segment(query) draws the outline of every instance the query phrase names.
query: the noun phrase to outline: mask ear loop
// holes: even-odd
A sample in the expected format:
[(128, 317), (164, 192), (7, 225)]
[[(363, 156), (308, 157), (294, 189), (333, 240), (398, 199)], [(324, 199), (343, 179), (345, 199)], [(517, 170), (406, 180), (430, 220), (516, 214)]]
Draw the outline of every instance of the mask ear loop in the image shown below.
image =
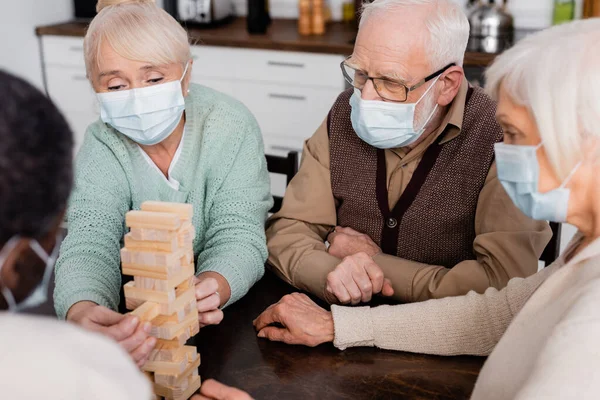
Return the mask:
[[(187, 74), (188, 69), (190, 64), (188, 60), (182, 76), (180, 80), (179, 79), (180, 84), (184, 82), (183, 81)], [(187, 91), (188, 95), (190, 93), (190, 89), (188, 89)]]
[(186, 66), (184, 70), (183, 74), (179, 81), (181, 82), (179, 83), (182, 83), (187, 74), (188, 69), (190, 64), (189, 61), (186, 64)]
[(583, 161), (578, 162), (576, 165), (563, 182), (560, 186), (561, 189), (565, 187), (569, 182), (578, 170), (581, 165), (582, 165)]
[[(10, 254), (14, 249), (17, 245), (20, 239), (20, 235), (16, 235), (7, 242), (0, 252), (0, 272), (5, 264), (6, 260)], [(1, 273), (0, 276), (0, 283), (2, 283), (1, 292), (7, 302), (9, 311), (16, 309), (17, 305), (14, 296), (8, 287), (3, 284), (1, 278)]]
[[(415, 128), (415, 131), (419, 132), (420, 131), (424, 131), (425, 128), (429, 123), (433, 117), (438, 107), (438, 104), (436, 103), (432, 111), (427, 119), (421, 127), (417, 131)], [(416, 109), (416, 106), (427, 94), (435, 85), (440, 78), (442, 76), (438, 76), (432, 84), (416, 103), (414, 103)], [(414, 125), (413, 128), (414, 129)]]
[(437, 77), (436, 77), (432, 84), (430, 86), (423, 94), (419, 99), (418, 101), (414, 103), (415, 105), (416, 106), (429, 92), (436, 84), (441, 77), (441, 75)]
[(57, 234), (54, 247), (50, 255), (44, 250), (37, 240), (33, 240), (30, 242), (30, 246), (35, 253), (44, 261), (46, 266), (43, 277), (42, 284), (47, 287), (47, 284), (50, 279), (53, 270), (54, 270), (60, 247), (63, 238), (63, 234)]

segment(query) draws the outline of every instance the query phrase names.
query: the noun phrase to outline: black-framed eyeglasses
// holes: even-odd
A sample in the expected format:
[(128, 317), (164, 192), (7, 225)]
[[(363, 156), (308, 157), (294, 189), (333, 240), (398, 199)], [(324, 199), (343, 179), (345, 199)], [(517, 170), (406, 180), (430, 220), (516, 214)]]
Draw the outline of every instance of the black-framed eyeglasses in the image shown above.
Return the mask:
[(449, 68), (456, 65), (453, 63), (449, 64), (441, 69), (426, 77), (411, 87), (407, 87), (404, 83), (388, 78), (382, 77), (371, 77), (364, 71), (354, 68), (347, 64), (348, 58), (340, 64), (345, 79), (352, 87), (362, 90), (368, 81), (371, 80), (377, 93), (384, 101), (397, 102), (403, 102), (407, 101), (408, 93), (417, 89), (427, 82), (443, 73)]

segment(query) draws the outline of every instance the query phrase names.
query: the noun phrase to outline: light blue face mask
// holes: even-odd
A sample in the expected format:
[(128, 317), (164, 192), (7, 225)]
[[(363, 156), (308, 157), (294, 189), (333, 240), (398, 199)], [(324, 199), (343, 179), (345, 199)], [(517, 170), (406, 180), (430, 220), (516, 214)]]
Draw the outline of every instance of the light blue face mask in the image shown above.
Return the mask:
[(182, 92), (181, 82), (186, 75), (188, 68), (188, 63), (180, 80), (142, 88), (104, 93), (97, 93), (97, 98), (100, 104), (101, 120), (132, 140), (143, 145), (153, 145), (162, 142), (173, 132), (179, 123), (185, 109), (185, 101)]
[(536, 146), (512, 145), (498, 142), (495, 146), (495, 154), (499, 180), (515, 205), (526, 215), (536, 220), (543, 220), (555, 222), (566, 222), (570, 193), (570, 189), (565, 187), (576, 171), (580, 164), (575, 167), (559, 188), (543, 193), (538, 192), (539, 178), (539, 166), (536, 154), (542, 143)]
[(438, 76), (427, 90), (416, 103), (399, 103), (362, 99), (360, 90), (356, 89), (350, 100), (350, 104), (352, 108), (351, 115), (352, 126), (359, 137), (371, 146), (381, 149), (387, 149), (403, 147), (416, 142), (424, 132), (427, 125), (433, 116), (437, 108), (437, 103), (423, 125), (415, 129), (415, 111), (416, 107), (435, 85), (439, 78)]
[[(30, 248), (45, 262), (45, 269), (43, 278), (34, 290), (22, 301), (17, 303), (11, 291), (3, 284), (0, 291), (8, 304), (8, 311), (14, 313), (38, 306), (46, 302), (49, 285), (50, 280), (58, 254), (62, 237), (58, 234), (52, 254), (49, 256), (39, 243), (35, 240), (30, 240)], [(8, 241), (0, 251), (0, 271), (1, 271), (9, 255), (19, 242), (20, 236), (15, 236)]]

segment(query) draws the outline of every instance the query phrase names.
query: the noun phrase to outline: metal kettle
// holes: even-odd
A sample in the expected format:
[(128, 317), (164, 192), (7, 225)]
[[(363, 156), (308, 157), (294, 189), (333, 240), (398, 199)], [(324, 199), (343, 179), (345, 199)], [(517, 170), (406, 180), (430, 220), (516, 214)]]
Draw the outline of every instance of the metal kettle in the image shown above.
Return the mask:
[(506, 11), (505, 6), (506, 0), (499, 4), (493, 0), (487, 2), (479, 1), (471, 10), (469, 15), (470, 31), (469, 50), (478, 52), (495, 53), (501, 52), (512, 45), (514, 33), (513, 16)]

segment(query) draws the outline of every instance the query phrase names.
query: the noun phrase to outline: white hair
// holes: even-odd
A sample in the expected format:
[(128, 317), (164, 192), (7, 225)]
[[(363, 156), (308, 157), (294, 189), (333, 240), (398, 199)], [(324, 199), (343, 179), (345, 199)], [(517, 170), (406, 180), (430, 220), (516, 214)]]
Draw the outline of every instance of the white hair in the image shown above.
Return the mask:
[(560, 25), (527, 37), (498, 57), (491, 67), (486, 71), (487, 91), (491, 97), (497, 100), (501, 86), (510, 99), (519, 105), (527, 107), (536, 122), (547, 156), (558, 179), (564, 180), (582, 158), (585, 147), (593, 144), (588, 141), (598, 141), (600, 136), (600, 19), (596, 18)]
[(187, 32), (173, 17), (155, 4), (154, 0), (99, 0), (97, 4), (98, 15), (92, 21), (84, 39), (84, 51), (87, 73), (90, 78), (93, 72), (97, 70), (101, 47), (104, 41), (109, 44), (116, 53), (129, 60), (148, 62), (155, 65), (164, 65), (174, 63), (180, 63), (184, 66), (191, 58), (191, 52)]
[(371, 3), (365, 3), (362, 8), (360, 25), (364, 24), (369, 18), (379, 14), (388, 14), (392, 11), (416, 7), (428, 7), (430, 11), (424, 23), (430, 36), (425, 41), (433, 70), (440, 69), (451, 63), (462, 66), (469, 37), (470, 26), (467, 17), (459, 5), (451, 0), (376, 0)]

